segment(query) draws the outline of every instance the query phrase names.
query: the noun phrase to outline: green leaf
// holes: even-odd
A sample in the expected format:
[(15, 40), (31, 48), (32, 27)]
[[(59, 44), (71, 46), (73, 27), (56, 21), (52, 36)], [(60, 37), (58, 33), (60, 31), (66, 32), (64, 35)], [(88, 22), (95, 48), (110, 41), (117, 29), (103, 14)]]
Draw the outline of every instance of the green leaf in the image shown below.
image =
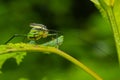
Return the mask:
[(0, 69), (1, 69), (6, 60), (10, 58), (15, 58), (18, 65), (21, 64), (19, 63), (23, 61), (22, 60), (26, 54), (26, 52), (15, 52), (17, 53), (13, 52), (15, 53), (8, 53), (0, 55)]
[(19, 51), (19, 55), (16, 53), (12, 53), (0, 55), (0, 68), (1, 70), (2, 66), (7, 59), (11, 58), (15, 58), (17, 63), (19, 64), (22, 60), (24, 55), (22, 54), (24, 53), (25, 55), (25, 52), (20, 52)]
[[(26, 54), (23, 52), (20, 52), (19, 57), (17, 53), (11, 53), (13, 52), (9, 53), (8, 53), (0, 55), (0, 68), (1, 70), (2, 66), (7, 59), (11, 58), (15, 58), (17, 63), (19, 64), (22, 60), (23, 56), (23, 53)], [(4, 51), (11, 48), (10, 47), (10, 46), (1, 45), (0, 47), (0, 51)]]
[(100, 11), (102, 15), (106, 18), (107, 18), (107, 20), (112, 28), (114, 35), (114, 37), (115, 41), (118, 54), (119, 64), (120, 62), (120, 0), (91, 0), (96, 6)]

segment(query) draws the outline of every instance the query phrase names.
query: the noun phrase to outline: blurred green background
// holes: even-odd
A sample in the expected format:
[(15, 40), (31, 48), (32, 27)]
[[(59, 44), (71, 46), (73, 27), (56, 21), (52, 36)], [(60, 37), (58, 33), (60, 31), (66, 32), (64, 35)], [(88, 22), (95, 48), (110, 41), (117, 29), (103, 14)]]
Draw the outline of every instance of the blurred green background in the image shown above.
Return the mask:
[[(4, 42), (8, 40), (11, 36), (17, 33), (18, 34), (26, 34), (28, 33), (30, 29), (29, 24), (33, 22), (37, 23), (41, 23), (47, 26), (48, 29), (51, 29), (59, 31), (64, 35), (64, 42), (60, 47), (60, 49), (66, 52), (85, 64), (86, 65), (101, 76), (105, 80), (118, 80), (120, 79), (118, 66), (117, 55), (111, 28), (108, 24), (102, 17), (98, 11), (92, 3), (88, 0), (0, 0), (0, 35), (1, 41), (0, 39), (0, 44), (4, 44)], [(17, 65), (14, 59), (10, 59), (6, 61), (2, 68), (3, 74), (0, 74), (0, 80), (94, 80), (94, 78), (84, 71), (65, 59), (57, 55), (53, 54), (29, 53), (23, 60), (23, 61), (20, 66)], [(11, 41), (11, 42), (15, 43), (23, 41), (23, 38), (18, 38), (18, 37)]]

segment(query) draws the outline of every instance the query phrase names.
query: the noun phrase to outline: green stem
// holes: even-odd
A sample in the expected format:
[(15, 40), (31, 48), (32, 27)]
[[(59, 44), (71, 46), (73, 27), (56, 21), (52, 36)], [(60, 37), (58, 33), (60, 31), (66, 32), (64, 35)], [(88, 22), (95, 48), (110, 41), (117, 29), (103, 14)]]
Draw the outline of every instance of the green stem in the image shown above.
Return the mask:
[(98, 80), (102, 80), (102, 78), (90, 69), (82, 63), (73, 57), (62, 51), (56, 48), (52, 47), (44, 46), (36, 45), (21, 43), (16, 43), (18, 44), (14, 44), (2, 45), (2, 46), (6, 48), (4, 49), (0, 52), (0, 54), (3, 54), (13, 52), (22, 52), (26, 51), (39, 52), (44, 52), (44, 53), (48, 52), (57, 54), (65, 58), (78, 66), (84, 70), (88, 73), (93, 77)]

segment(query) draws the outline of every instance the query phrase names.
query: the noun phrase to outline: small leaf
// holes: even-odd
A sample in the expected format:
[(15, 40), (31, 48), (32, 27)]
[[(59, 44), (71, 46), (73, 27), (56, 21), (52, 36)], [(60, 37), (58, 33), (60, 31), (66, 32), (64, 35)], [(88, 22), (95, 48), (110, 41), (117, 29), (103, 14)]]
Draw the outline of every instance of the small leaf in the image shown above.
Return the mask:
[(18, 65), (22, 62), (22, 60), (24, 57), (24, 55), (25, 57), (27, 53), (25, 52), (16, 52), (16, 56), (13, 57), (15, 58)]
[(21, 63), (23, 58), (26, 54), (26, 52), (15, 52), (17, 53), (13, 52), (15, 53), (11, 53), (0, 55), (0, 69), (1, 69), (5, 61), (10, 58), (15, 58), (18, 65), (19, 63), (20, 65), (20, 61)]
[[(0, 69), (1, 69), (6, 60), (10, 58), (15, 58), (18, 65), (19, 63), (20, 65), (20, 61), (21, 63), (23, 58), (26, 54), (26, 52), (8, 52), (10, 53), (1, 54), (0, 57)], [(10, 43), (6, 45), (0, 45), (0, 52), (3, 51), (3, 52), (9, 50), (7, 49), (12, 49), (12, 45), (13, 47), (14, 45)], [(16, 48), (20, 48), (16, 45), (15, 46)]]

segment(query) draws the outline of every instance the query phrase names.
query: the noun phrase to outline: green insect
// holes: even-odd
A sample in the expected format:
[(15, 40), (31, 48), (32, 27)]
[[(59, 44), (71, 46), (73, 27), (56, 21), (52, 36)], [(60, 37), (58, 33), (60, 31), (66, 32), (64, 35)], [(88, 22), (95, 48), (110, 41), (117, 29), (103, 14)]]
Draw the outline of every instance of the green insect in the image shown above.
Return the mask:
[[(32, 27), (32, 28), (28, 34), (27, 35), (25, 34), (16, 34), (14, 35), (7, 41), (4, 43), (6, 44), (10, 41), (15, 37), (23, 37), (23, 36), (28, 38), (28, 40), (32, 41), (36, 41), (42, 38), (45, 38), (49, 36), (56, 36), (57, 39), (58, 36), (57, 31), (53, 30), (46, 29), (48, 28), (44, 25), (42, 24), (32, 23), (31, 22), (30, 27)], [(51, 34), (50, 35), (50, 31), (55, 32)], [(58, 43), (58, 42), (59, 41), (55, 42)]]

